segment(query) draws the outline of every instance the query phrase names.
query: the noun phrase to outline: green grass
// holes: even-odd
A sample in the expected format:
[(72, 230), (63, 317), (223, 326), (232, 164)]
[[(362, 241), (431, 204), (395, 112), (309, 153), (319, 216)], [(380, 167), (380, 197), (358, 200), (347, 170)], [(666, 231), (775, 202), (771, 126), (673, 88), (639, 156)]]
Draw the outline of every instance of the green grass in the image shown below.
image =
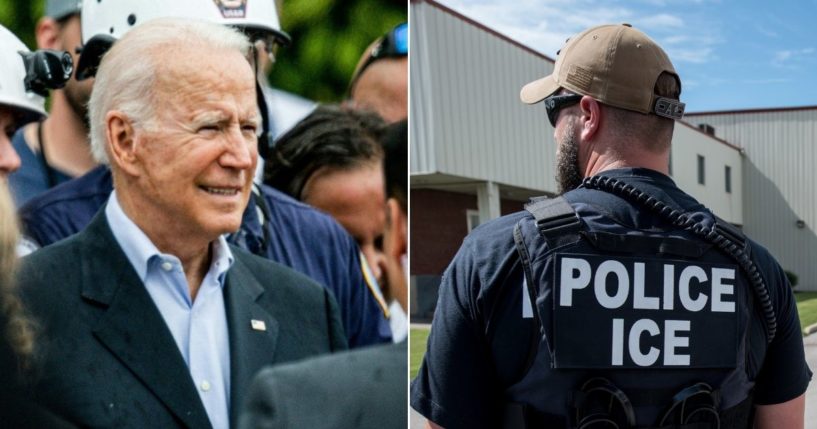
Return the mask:
[(804, 330), (808, 326), (817, 323), (817, 292), (796, 292), (795, 295), (801, 326)]
[(427, 339), (431, 329), (412, 327), (410, 330), (410, 363), (411, 379), (415, 378), (419, 370), (426, 348)]

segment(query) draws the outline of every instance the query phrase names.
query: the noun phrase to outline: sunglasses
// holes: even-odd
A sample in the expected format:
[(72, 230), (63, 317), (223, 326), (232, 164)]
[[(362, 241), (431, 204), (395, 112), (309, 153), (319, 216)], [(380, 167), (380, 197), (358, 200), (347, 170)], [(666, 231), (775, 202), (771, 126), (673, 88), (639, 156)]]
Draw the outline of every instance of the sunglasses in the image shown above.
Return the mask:
[(559, 111), (564, 108), (578, 103), (584, 96), (577, 94), (567, 94), (565, 95), (554, 95), (544, 99), (547, 115), (551, 125), (555, 128), (558, 117)]
[(350, 89), (352, 88), (358, 79), (370, 65), (379, 60), (385, 58), (396, 58), (408, 56), (408, 23), (401, 23), (381, 37), (379, 41), (371, 50), (366, 60), (355, 72), (351, 81)]

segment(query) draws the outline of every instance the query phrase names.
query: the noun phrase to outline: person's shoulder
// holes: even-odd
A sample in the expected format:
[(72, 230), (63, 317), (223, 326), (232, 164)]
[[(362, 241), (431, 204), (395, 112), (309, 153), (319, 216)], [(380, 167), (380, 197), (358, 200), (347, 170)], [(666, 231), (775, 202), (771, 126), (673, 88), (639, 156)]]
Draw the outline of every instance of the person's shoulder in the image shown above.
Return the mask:
[(106, 166), (100, 166), (77, 178), (60, 184), (33, 198), (20, 208), (20, 213), (22, 217), (34, 216), (52, 211), (65, 211), (73, 205), (93, 203), (99, 200), (104, 201), (113, 189), (110, 171)]
[(267, 290), (279, 295), (289, 295), (293, 294), (322, 299), (324, 288), (309, 277), (282, 264), (259, 256), (231, 244), (230, 249), (235, 258), (235, 262), (244, 266), (251, 275)]
[(70, 238), (42, 248), (21, 258), (16, 271), (15, 281), (22, 296), (32, 305), (41, 309), (61, 300), (66, 294), (70, 295), (81, 282), (80, 278), (83, 274), (79, 263), (84, 257), (81, 248), (83, 244), (82, 238), (76, 235)]
[(518, 267), (518, 255), (514, 238), (514, 227), (521, 221), (529, 216), (532, 221), (532, 217), (526, 210), (495, 219), (478, 226), (464, 239), (460, 249), (443, 276), (443, 282), (454, 284), (456, 289), (465, 294), (474, 296), (486, 294), (489, 289), (503, 286), (509, 278), (522, 271), (514, 271), (514, 267)]
[[(321, 356), (297, 362), (265, 368), (256, 375), (249, 392), (241, 427), (246, 428), (257, 422), (285, 421), (294, 427), (406, 428), (407, 405), (406, 376), (407, 367), (405, 343), (369, 347)], [(323, 406), (321, 414), (314, 414), (314, 408)]]
[(35, 267), (52, 266), (63, 264), (76, 264), (76, 259), (71, 263), (71, 258), (78, 254), (85, 239), (83, 235), (79, 234), (45, 247), (23, 257), (19, 261), (21, 268), (31, 266)]
[(312, 207), (292, 197), (277, 189), (267, 185), (261, 184), (260, 188), (265, 201), (272, 204), (270, 208), (272, 210), (285, 208), (290, 211), (299, 214), (312, 215), (312, 213), (319, 215), (323, 214)]
[(496, 218), (482, 224), (473, 229), (469, 235), (465, 238), (464, 244), (480, 249), (485, 249), (485, 246), (490, 246), (490, 248), (494, 248), (502, 243), (509, 244), (513, 244), (513, 231), (517, 223), (524, 218), (533, 218), (528, 212), (524, 210)]
[(400, 368), (407, 368), (406, 358), (407, 349), (406, 342), (393, 344), (377, 345), (325, 355), (286, 365), (278, 366), (266, 372), (295, 375), (316, 373), (321, 374), (332, 372), (344, 373), (347, 377), (357, 378), (360, 373), (371, 373), (380, 372), (384, 370), (399, 372), (401, 377), (405, 375), (405, 369), (401, 373)]
[(349, 237), (342, 226), (330, 215), (314, 207), (297, 200), (277, 189), (266, 185), (260, 185), (261, 191), (270, 212), (272, 222), (280, 222), (283, 229), (290, 229), (294, 225), (298, 225), (298, 233), (323, 233), (339, 235), (345, 238)]

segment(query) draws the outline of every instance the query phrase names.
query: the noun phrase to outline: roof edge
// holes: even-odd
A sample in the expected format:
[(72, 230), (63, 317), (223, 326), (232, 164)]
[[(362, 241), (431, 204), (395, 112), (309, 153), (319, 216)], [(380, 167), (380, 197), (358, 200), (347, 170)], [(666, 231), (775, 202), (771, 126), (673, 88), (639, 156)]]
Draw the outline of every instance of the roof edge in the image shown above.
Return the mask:
[(491, 28), (448, 7), (434, 0), (410, 0), (410, 3), (426, 3), (437, 8), (454, 17), (478, 28), (528, 52), (555, 64), (555, 60), (548, 56)]
[(745, 114), (764, 113), (787, 112), (794, 111), (817, 110), (817, 105), (813, 105), (809, 106), (798, 106), (790, 107), (768, 108), (739, 109), (731, 110), (708, 111), (698, 112), (685, 112), (684, 116), (724, 115), (731, 114)]
[[(741, 153), (743, 153), (743, 149), (736, 145), (718, 137), (708, 134), (702, 130), (698, 127), (683, 120), (676, 121), (676, 122), (688, 127), (701, 134), (718, 142), (736, 150)], [(685, 117), (687, 116), (685, 113)]]

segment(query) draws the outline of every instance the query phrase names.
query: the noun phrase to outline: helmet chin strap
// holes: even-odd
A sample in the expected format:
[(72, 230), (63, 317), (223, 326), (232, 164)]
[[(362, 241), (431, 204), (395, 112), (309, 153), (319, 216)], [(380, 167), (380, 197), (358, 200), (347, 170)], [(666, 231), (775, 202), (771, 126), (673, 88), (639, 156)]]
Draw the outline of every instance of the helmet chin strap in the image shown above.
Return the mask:
[(269, 113), (269, 109), (259, 80), (258, 71), (259, 65), (257, 59), (258, 52), (255, 44), (253, 44), (251, 49), (252, 53), (252, 57), (251, 61), (254, 71), (255, 78), (256, 96), (258, 106), (262, 119), (262, 130), (261, 134), (258, 138), (258, 154), (264, 159), (268, 159), (272, 151), (273, 142), (272, 137), (272, 128), (271, 119)]
[(264, 94), (259, 82), (256, 78), (256, 94), (258, 107), (262, 118), (262, 130), (261, 134), (258, 138), (258, 154), (264, 159), (268, 159), (272, 152), (273, 142), (270, 117)]

